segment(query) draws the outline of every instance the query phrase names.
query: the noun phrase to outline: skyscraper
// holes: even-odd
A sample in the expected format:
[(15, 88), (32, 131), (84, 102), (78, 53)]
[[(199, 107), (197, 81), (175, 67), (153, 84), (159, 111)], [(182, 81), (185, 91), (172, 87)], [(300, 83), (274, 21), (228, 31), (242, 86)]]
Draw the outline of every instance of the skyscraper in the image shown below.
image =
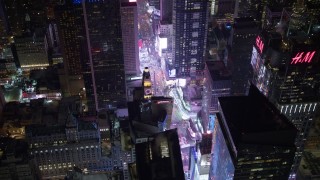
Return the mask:
[(295, 152), (295, 138), (297, 134), (297, 130), (294, 126), (284, 115), (280, 114), (279, 110), (262, 95), (256, 87), (251, 86), (248, 96), (223, 97), (219, 98), (220, 110), (221, 114), (218, 114), (213, 133), (212, 160), (210, 174), (211, 179), (224, 179), (228, 180), (233, 179), (288, 179)]
[[(64, 73), (63, 77), (60, 77), (62, 86), (62, 91), (64, 96), (78, 95), (81, 90), (85, 87), (85, 97), (83, 97), (84, 103), (87, 105), (84, 112), (90, 112), (95, 113), (94, 99), (93, 92), (91, 72), (88, 52), (88, 48), (85, 27), (82, 4), (80, 3), (75, 3), (72, 1), (64, 1), (64, 3), (57, 4), (55, 8), (55, 20), (57, 25), (61, 47), (64, 65)], [(51, 34), (56, 34), (49, 31), (50, 38), (54, 42), (54, 37), (51, 38)]]
[(124, 3), (121, 3), (121, 22), (122, 32), (123, 46), (124, 66), (125, 74), (128, 75), (140, 75), (139, 51), (138, 46), (138, 14), (137, 3), (135, 2), (128, 2)]
[(300, 161), (305, 142), (319, 105), (319, 88), (320, 84), (319, 73), (319, 44), (317, 40), (319, 36), (319, 31), (314, 31), (316, 24), (308, 24), (308, 17), (312, 19), (314, 17), (306, 15), (306, 7), (298, 3), (293, 9), (291, 16), (281, 18), (280, 26), (274, 31), (269, 32), (265, 31), (257, 37), (254, 44), (251, 62), (253, 69), (253, 82), (278, 108), (281, 112), (288, 117), (298, 129), (299, 133), (296, 139), (297, 151), (291, 177), (294, 177)]
[(252, 45), (258, 33), (258, 26), (253, 18), (235, 18), (233, 27), (232, 32), (233, 30), (232, 46), (231, 50), (232, 64), (235, 68), (233, 69), (232, 84), (232, 93), (235, 95), (244, 95), (247, 89), (248, 83), (248, 79), (252, 77), (252, 73), (250, 65), (250, 61), (251, 55)]
[(86, 32), (87, 38), (91, 72), (92, 74), (92, 81), (93, 93), (95, 100), (95, 106), (96, 110), (114, 107), (121, 105), (125, 105), (126, 100), (125, 81), (122, 39), (120, 7), (120, 0), (108, 1), (99, 0), (95, 1), (87, 0), (82, 3), (84, 12)]
[(175, 0), (173, 3), (173, 30), (174, 38), (173, 42), (174, 62), (177, 74), (177, 77), (195, 77), (203, 74), (203, 71), (205, 66), (205, 62), (204, 58), (205, 54), (207, 33), (208, 6), (208, 0), (193, 0), (189, 1), (179, 0)]

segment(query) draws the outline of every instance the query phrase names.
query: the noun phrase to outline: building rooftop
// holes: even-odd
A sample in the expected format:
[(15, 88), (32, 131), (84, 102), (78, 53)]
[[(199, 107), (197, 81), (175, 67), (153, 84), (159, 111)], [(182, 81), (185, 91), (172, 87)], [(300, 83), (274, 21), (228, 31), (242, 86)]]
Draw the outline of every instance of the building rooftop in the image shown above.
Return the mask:
[(297, 130), (293, 124), (283, 115), (279, 111), (273, 104), (269, 102), (265, 96), (261, 94), (257, 88), (251, 85), (250, 90), (248, 96), (220, 97), (219, 102), (226, 122), (226, 126), (228, 127), (234, 143), (236, 147), (241, 143), (251, 143), (258, 144), (273, 145), (294, 146), (295, 139)]
[(172, 24), (171, 20), (167, 19), (163, 19), (165, 20), (161, 20), (160, 23), (162, 25), (172, 25)]
[(92, 130), (97, 130), (97, 127), (95, 123), (93, 122), (79, 121), (78, 122), (78, 127), (79, 131)]
[(48, 67), (47, 69), (41, 70), (42, 69), (32, 70), (30, 73), (30, 79), (33, 79), (37, 81), (37, 89), (41, 88), (39, 87), (44, 87), (48, 89), (49, 90), (60, 90), (60, 85), (58, 73), (58, 70), (52, 67)]
[(167, 111), (160, 106), (164, 104), (153, 104), (152, 101), (153, 99), (155, 102), (161, 100), (165, 101), (172, 100), (171, 98), (157, 97), (152, 97), (152, 100), (145, 100), (139, 101), (128, 102), (128, 107), (129, 121), (131, 134), (133, 141), (137, 138), (145, 138), (156, 133), (160, 132), (159, 126), (159, 122), (165, 122), (163, 121), (167, 119)]
[(252, 17), (243, 17), (239, 18), (235, 18), (234, 23), (234, 28), (238, 29), (239, 28), (256, 28), (258, 27), (256, 23)]
[(150, 141), (143, 143), (136, 144), (136, 164), (139, 180), (177, 180), (184, 179), (184, 173), (183, 171), (181, 155), (179, 141), (177, 131), (177, 129), (173, 129), (166, 131), (162, 132), (151, 137)]
[(320, 178), (320, 151), (305, 151), (304, 150), (303, 155), (299, 169), (299, 174), (302, 176), (299, 178), (304, 179), (316, 179)]
[(49, 127), (45, 125), (41, 124), (31, 124), (33, 125), (26, 126), (26, 131), (27, 137), (29, 133), (30, 134), (33, 136), (49, 136), (55, 134), (65, 134), (65, 126), (49, 126)]
[(56, 123), (58, 108), (58, 104), (59, 102), (54, 100), (52, 101), (46, 101), (43, 99), (32, 99), (34, 100), (30, 100), (30, 103), (26, 103), (12, 102), (7, 103), (4, 108), (2, 118), (0, 122), (0, 126), (3, 123), (7, 122), (12, 121), (18, 122), (18, 124), (24, 125), (32, 123), (40, 123), (55, 125)]
[(231, 75), (232, 75), (231, 71), (228, 70), (223, 61), (207, 61), (206, 63), (212, 79), (213, 81), (230, 80), (231, 80)]
[(137, 3), (135, 2), (121, 2), (121, 7), (132, 6), (137, 6)]
[(14, 156), (19, 162), (19, 158), (20, 160), (26, 160), (28, 148), (28, 144), (22, 140), (18, 140), (10, 138), (4, 137), (6, 138), (0, 138), (0, 161), (4, 161), (10, 156)]

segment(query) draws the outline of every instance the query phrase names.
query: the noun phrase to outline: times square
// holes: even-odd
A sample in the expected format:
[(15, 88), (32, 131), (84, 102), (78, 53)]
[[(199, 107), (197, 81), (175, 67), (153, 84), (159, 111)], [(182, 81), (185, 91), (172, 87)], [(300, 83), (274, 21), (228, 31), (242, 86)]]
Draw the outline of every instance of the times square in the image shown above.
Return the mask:
[[(196, 87), (189, 82), (191, 80), (170, 78), (164, 74), (168, 73), (164, 64), (169, 63), (167, 58), (164, 57), (167, 55), (160, 52), (167, 47), (167, 41), (161, 41), (156, 24), (159, 23), (159, 16), (154, 12), (158, 10), (151, 6), (149, 6), (148, 0), (137, 0), (139, 23), (139, 52), (140, 68), (141, 72), (146, 67), (150, 68), (153, 90), (153, 94), (156, 96), (168, 96), (173, 97), (174, 102), (171, 127), (172, 129), (177, 128), (179, 137), (183, 167), (186, 178), (190, 175), (190, 166), (195, 166), (189, 161), (190, 157), (202, 156), (200, 152), (195, 150), (195, 146), (202, 140), (202, 134), (211, 134), (211, 130), (213, 129), (213, 124), (209, 127), (208, 123), (204, 124), (201, 115), (205, 114), (208, 115), (208, 112), (204, 113), (200, 111), (207, 108), (207, 102), (203, 100), (206, 96), (206, 88), (202, 88)], [(211, 114), (210, 122), (214, 122), (215, 117)], [(206, 133), (203, 126), (207, 126)]]

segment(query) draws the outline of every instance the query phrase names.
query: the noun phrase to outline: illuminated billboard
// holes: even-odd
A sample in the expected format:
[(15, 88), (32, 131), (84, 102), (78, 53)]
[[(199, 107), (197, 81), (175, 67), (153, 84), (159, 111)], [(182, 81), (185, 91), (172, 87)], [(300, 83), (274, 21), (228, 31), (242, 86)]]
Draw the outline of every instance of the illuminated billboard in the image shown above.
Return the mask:
[(181, 87), (185, 87), (187, 83), (186, 79), (185, 79), (180, 78), (176, 80), (177, 86)]
[(219, 121), (216, 121), (213, 133), (213, 139), (211, 163), (209, 175), (210, 179), (214, 179), (214, 180), (218, 179), (225, 180), (232, 180), (234, 175), (235, 168), (233, 164), (225, 138), (223, 133), (220, 126)]
[(260, 53), (262, 53), (264, 48), (264, 44), (260, 36), (259, 35), (256, 39), (256, 45)]
[(158, 49), (159, 56), (162, 56), (162, 51), (163, 49), (167, 49), (167, 38), (159, 38), (159, 51)]
[(296, 53), (294, 57), (291, 59), (291, 63), (289, 64), (307, 64), (311, 63), (316, 52), (317, 51), (309, 51), (307, 52), (300, 52)]
[(160, 44), (160, 48), (162, 49), (166, 49), (167, 47), (167, 38), (159, 38)]
[(176, 69), (171, 69), (173, 70), (169, 70), (169, 77), (171, 78), (175, 78), (176, 76)]

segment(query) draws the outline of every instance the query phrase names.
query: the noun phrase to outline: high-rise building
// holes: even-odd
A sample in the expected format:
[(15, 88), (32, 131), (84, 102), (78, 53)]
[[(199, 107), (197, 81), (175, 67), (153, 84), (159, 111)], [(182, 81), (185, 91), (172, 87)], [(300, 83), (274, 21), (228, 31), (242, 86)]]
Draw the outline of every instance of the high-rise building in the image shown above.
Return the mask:
[(251, 86), (248, 96), (223, 97), (219, 98), (220, 112), (217, 116), (213, 133), (213, 140), (211, 165), (210, 174), (210, 179), (224, 179), (228, 180), (235, 179), (288, 179), (291, 167), (293, 162), (295, 151), (295, 138), (297, 134), (297, 130), (291, 122), (283, 115), (279, 111), (276, 107), (263, 96), (256, 87)]
[(38, 34), (34, 33), (33, 36), (29, 37), (16, 37), (15, 40), (15, 48), (19, 59), (19, 63), (21, 68), (26, 70), (31, 69), (44, 68), (48, 66), (49, 66), (48, 58), (47, 54), (45, 50), (45, 41), (44, 34), (40, 33)]
[(173, 3), (173, 32), (174, 36), (173, 45), (173, 52), (175, 53), (173, 56), (174, 65), (176, 69), (176, 77), (194, 77), (198, 76), (203, 75), (203, 71), (205, 66), (205, 58), (204, 60), (206, 46), (207, 30), (208, 8), (209, 5), (208, 0), (193, 0), (187, 2), (183, 0), (174, 0)]
[(88, 43), (88, 47), (92, 80), (93, 93), (95, 101), (95, 109), (97, 110), (126, 105), (126, 99), (125, 78), (124, 67), (121, 23), (120, 4), (120, 0), (110, 1), (104, 1), (100, 0), (96, 1), (91, 1), (87, 0), (82, 3), (84, 12), (86, 32)]
[(231, 82), (231, 75), (221, 61), (211, 62), (207, 61), (209, 62), (206, 62), (206, 75), (205, 77), (211, 82), (208, 82), (208, 86), (204, 87), (208, 91), (207, 95), (210, 99), (211, 100), (207, 99), (209, 106), (209, 112), (212, 113), (216, 113), (219, 111), (218, 104), (218, 99), (219, 97), (230, 96), (231, 94), (232, 83)]
[(171, 23), (172, 21), (172, 15), (173, 1), (169, 0), (160, 0), (160, 20), (162, 21), (166, 21)]
[(319, 73), (319, 50), (318, 38), (320, 33), (316, 29), (317, 23), (311, 23), (314, 16), (310, 14), (308, 15), (304, 5), (298, 2), (293, 8), (291, 13), (289, 9), (285, 9), (278, 27), (273, 31), (263, 31), (263, 33), (256, 37), (256, 41), (254, 44), (251, 62), (253, 69), (253, 82), (278, 108), (281, 112), (289, 118), (298, 129), (299, 133), (296, 139), (297, 152), (294, 165), (292, 171), (292, 178), (294, 178), (301, 158), (305, 142), (319, 106), (319, 88), (320, 84)]
[[(55, 21), (49, 24), (47, 35), (48, 44), (52, 47), (52, 64), (55, 58), (59, 58), (59, 50), (57, 45), (60, 44), (62, 55), (64, 68), (60, 76), (62, 94), (65, 96), (72, 96), (81, 94), (84, 106), (84, 110), (86, 114), (95, 114), (96, 111), (93, 93), (92, 79), (90, 66), (88, 49), (83, 12), (83, 8), (81, 3), (77, 3), (74, 1), (60, 1), (62, 2), (55, 5), (54, 13)], [(55, 31), (57, 27), (58, 32)]]
[(121, 20), (123, 47), (124, 66), (125, 74), (128, 75), (140, 75), (139, 51), (138, 42), (138, 14), (137, 3), (135, 2), (127, 2), (125, 3), (121, 3)]
[(252, 46), (258, 33), (258, 26), (253, 18), (248, 17), (246, 18), (235, 18), (234, 23), (232, 30), (233, 32), (232, 39), (231, 56), (233, 69), (232, 74), (232, 94), (237, 95), (244, 95), (248, 87), (248, 81), (252, 76), (252, 72), (250, 64)]
[(56, 31), (55, 24), (49, 24), (49, 30), (48, 34), (49, 44), (54, 47), (57, 46), (57, 43), (61, 42), (61, 47), (63, 51), (64, 63), (66, 73), (70, 76), (82, 75), (82, 68), (83, 64), (81, 62), (82, 59), (81, 54), (81, 38), (85, 38), (85, 34), (83, 14), (82, 8), (81, 4), (75, 4), (68, 1), (64, 3), (66, 4), (57, 5), (55, 9), (55, 15), (59, 32), (60, 37), (55, 37), (57, 36)]

